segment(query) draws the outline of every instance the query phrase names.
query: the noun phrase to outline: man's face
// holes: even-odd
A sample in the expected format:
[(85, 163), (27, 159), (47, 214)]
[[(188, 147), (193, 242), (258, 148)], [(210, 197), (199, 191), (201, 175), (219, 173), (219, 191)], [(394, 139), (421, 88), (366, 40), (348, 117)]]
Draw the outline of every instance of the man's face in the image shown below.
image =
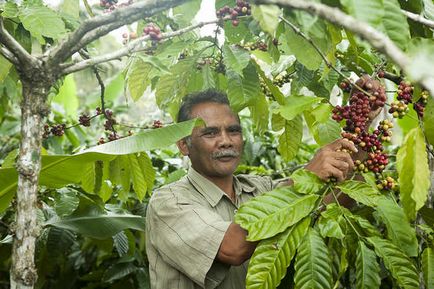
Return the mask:
[(194, 106), (191, 113), (192, 118), (199, 117), (204, 120), (206, 126), (197, 127), (193, 129), (191, 136), (191, 143), (182, 145), (180, 147), (182, 153), (189, 156), (193, 168), (204, 176), (212, 178), (216, 178), (231, 176), (237, 167), (240, 161), (243, 146), (243, 142), (241, 128), (238, 117), (233, 113), (228, 105), (210, 102), (211, 103), (202, 103)]

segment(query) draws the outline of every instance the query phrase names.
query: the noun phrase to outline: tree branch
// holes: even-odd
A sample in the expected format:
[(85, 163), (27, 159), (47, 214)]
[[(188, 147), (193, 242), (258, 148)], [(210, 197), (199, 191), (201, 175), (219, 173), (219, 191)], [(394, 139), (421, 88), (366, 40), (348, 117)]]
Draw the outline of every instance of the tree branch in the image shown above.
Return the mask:
[(401, 10), (408, 18), (414, 21), (422, 24), (434, 29), (434, 21), (430, 20), (426, 18), (421, 15), (410, 12), (405, 10)]
[(400, 49), (385, 35), (367, 24), (359, 21), (336, 8), (333, 8), (323, 4), (311, 1), (295, 0), (255, 0), (256, 4), (275, 4), (281, 7), (283, 7), (302, 10), (314, 15), (317, 15), (335, 24), (343, 27), (353, 32), (370, 43), (373, 47), (387, 56), (398, 66), (403, 70), (406, 75), (411, 75), (414, 81), (420, 84), (429, 91), (431, 95), (434, 95), (434, 76), (423, 74), (416, 75), (410, 71), (411, 59)]
[(4, 47), (0, 47), (0, 55), (1, 55), (10, 62), (15, 65), (19, 65), (19, 61), (18, 60), (8, 49)]
[[(45, 54), (48, 58), (47, 61), (50, 66), (57, 66), (78, 51), (94, 40), (121, 26), (132, 23), (142, 18), (151, 16), (158, 12), (180, 4), (187, 0), (168, 0), (164, 1), (152, 0), (145, 0), (133, 4), (127, 7), (117, 9), (107, 14), (98, 16), (85, 21), (72, 33), (68, 36), (66, 40), (56, 46)], [(109, 26), (110, 28), (105, 28), (105, 26)]]
[[(151, 39), (149, 35), (147, 35), (138, 38), (132, 41), (127, 45), (123, 48), (117, 51), (89, 59), (84, 60), (74, 64), (67, 64), (61, 65), (61, 68), (65, 68), (61, 71), (61, 75), (65, 75), (71, 73), (76, 72), (101, 63), (112, 61), (131, 54), (137, 52), (144, 50), (146, 47), (141, 45), (143, 42)], [(161, 39), (166, 39), (181, 35), (188, 32), (193, 30), (210, 24), (214, 24), (221, 21), (217, 19), (198, 23), (176, 31), (174, 32), (163, 33)]]
[[(8, 32), (4, 27), (3, 21), (3, 17), (0, 17), (0, 43), (2, 43), (13, 56), (19, 61), (21, 65), (29, 65), (29, 66), (33, 65), (38, 61), (26, 51)], [(1, 49), (3, 56), (4, 54), (3, 53), (3, 49)], [(6, 52), (6, 59), (8, 54)], [(15, 64), (15, 63), (11, 61), (11, 62)]]

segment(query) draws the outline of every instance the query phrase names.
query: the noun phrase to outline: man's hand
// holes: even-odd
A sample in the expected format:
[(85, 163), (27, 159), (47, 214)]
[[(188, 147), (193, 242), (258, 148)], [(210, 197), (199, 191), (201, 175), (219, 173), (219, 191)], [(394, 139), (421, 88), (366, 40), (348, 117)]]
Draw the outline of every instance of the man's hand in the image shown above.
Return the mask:
[(358, 151), (352, 142), (351, 142), (346, 139), (339, 139), (327, 145), (322, 148), (317, 152), (312, 160), (306, 165), (305, 169), (309, 170), (315, 174), (323, 180), (327, 181), (331, 177), (336, 178), (338, 182), (344, 181), (347, 177), (349, 173), (353, 170), (354, 164), (349, 152), (356, 152)]

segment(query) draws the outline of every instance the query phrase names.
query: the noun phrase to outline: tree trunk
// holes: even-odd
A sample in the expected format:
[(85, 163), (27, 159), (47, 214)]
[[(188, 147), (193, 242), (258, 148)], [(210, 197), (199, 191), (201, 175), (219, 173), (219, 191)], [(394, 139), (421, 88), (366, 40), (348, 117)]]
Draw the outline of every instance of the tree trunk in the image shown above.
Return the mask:
[(12, 255), (12, 264), (10, 272), (10, 283), (12, 289), (24, 289), (33, 288), (37, 278), (37, 273), (34, 260), (35, 252), (35, 242), (39, 232), (37, 225), (37, 195), (39, 176), (41, 165), (41, 150), (43, 127), (43, 119), (47, 113), (46, 101), (49, 89), (49, 85), (46, 83), (48, 78), (43, 79), (42, 77), (37, 77), (43, 81), (38, 81), (34, 79), (28, 81), (22, 80), (23, 91), (23, 98), (21, 108), (21, 140), (19, 154), (17, 162), (18, 180), (18, 184), (16, 200), (17, 205), (16, 212), (16, 222)]

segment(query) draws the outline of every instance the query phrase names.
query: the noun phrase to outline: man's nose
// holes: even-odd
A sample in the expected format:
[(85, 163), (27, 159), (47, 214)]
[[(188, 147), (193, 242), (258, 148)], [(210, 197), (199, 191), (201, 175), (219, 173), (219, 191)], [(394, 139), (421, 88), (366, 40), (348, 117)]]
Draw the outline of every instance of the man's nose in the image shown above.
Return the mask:
[(220, 146), (232, 146), (233, 142), (233, 140), (231, 136), (228, 132), (224, 131), (223, 131), (220, 136), (219, 143)]

